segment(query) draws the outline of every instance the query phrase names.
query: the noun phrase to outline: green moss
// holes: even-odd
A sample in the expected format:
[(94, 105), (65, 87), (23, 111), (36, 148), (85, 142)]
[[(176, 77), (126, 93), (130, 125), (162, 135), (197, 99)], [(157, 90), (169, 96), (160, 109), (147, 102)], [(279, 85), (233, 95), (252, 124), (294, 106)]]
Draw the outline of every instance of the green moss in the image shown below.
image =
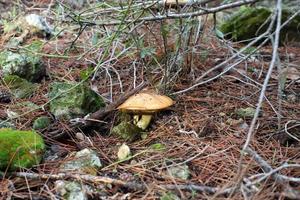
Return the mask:
[(221, 25), (220, 30), (228, 37), (229, 37), (235, 41), (237, 41), (249, 39), (257, 36), (266, 31), (268, 24), (263, 25), (267, 18), (270, 16), (271, 12), (269, 9), (263, 8), (262, 8), (241, 7), (241, 9), (232, 16), (225, 22)]
[(141, 135), (142, 129), (141, 129), (130, 122), (126, 121), (123, 121), (120, 123), (112, 129), (112, 133), (128, 141), (131, 141), (135, 139), (139, 136)]
[[(266, 21), (270, 16), (272, 14), (272, 10), (268, 8), (262, 7), (254, 8), (256, 7), (247, 7), (243, 6), (227, 20), (221, 24), (219, 29), (224, 34), (226, 38), (230, 38), (234, 41), (239, 41), (251, 39), (256, 37), (265, 32), (270, 24), (270, 20), (266, 24)], [(280, 37), (281, 43), (285, 41), (294, 41), (292, 40), (300, 41), (299, 33), (300, 19), (299, 15), (296, 17), (282, 29)], [(290, 10), (286, 9), (282, 11), (282, 22), (284, 22), (293, 14)], [(273, 29), (274, 32), (275, 25)]]
[(168, 192), (163, 194), (160, 198), (160, 200), (180, 200), (180, 198), (175, 194), (169, 191)]
[(51, 121), (50, 120), (47, 116), (42, 116), (38, 118), (34, 121), (33, 125), (33, 129), (37, 130), (38, 129), (43, 129), (48, 127)]
[(16, 75), (6, 75), (3, 79), (3, 80), (5, 83), (10, 89), (15, 98), (26, 98), (31, 96), (34, 92), (37, 89), (38, 85), (30, 82)]
[(82, 117), (87, 114), (96, 111), (100, 108), (106, 106), (102, 98), (84, 84), (77, 85), (76, 87), (76, 83), (53, 82), (50, 86), (50, 90), (49, 97), (50, 99), (55, 98), (50, 103), (50, 110), (56, 117), (60, 118), (69, 119), (77, 117)]
[(252, 118), (254, 115), (256, 111), (255, 108), (249, 107), (245, 108), (240, 108), (235, 111), (236, 114), (238, 118)]
[(0, 52), (0, 67), (2, 70), (4, 75), (16, 75), (29, 81), (34, 82), (38, 81), (44, 76), (46, 72), (45, 67), (41, 62), (41, 58), (33, 53), (34, 52), (40, 52), (40, 51), (42, 47), (43, 43), (39, 41), (35, 41), (28, 45), (23, 48), (28, 50), (20, 50), (20, 52), (12, 52), (7, 50)]
[(45, 145), (42, 137), (33, 131), (26, 131), (7, 129), (0, 129), (0, 170), (5, 170), (7, 167), (11, 170), (15, 170), (19, 168), (29, 168), (37, 164), (41, 161), (44, 149), (45, 149)]

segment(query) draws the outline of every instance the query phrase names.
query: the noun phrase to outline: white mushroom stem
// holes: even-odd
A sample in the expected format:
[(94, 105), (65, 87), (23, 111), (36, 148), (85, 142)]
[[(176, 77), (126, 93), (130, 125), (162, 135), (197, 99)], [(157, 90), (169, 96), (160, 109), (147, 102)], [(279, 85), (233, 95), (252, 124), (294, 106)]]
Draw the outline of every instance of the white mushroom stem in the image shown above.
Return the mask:
[(134, 117), (134, 121), (137, 127), (142, 128), (140, 129), (145, 130), (149, 125), (152, 118), (152, 115), (142, 115), (140, 119), (139, 120), (135, 120), (140, 116), (135, 115)]

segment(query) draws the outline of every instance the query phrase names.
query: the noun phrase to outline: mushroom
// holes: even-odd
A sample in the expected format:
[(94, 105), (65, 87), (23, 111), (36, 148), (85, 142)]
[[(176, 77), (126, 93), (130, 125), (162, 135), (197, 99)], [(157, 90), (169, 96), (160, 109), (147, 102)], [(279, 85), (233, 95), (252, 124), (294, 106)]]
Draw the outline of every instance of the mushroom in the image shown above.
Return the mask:
[(137, 94), (130, 97), (122, 104), (117, 108), (122, 112), (135, 114), (133, 118), (134, 119), (134, 123), (135, 125), (143, 130), (145, 130), (148, 126), (151, 120), (153, 114), (159, 111), (169, 107), (174, 103), (172, 99), (164, 95), (160, 95), (152, 93), (147, 93), (143, 92)]

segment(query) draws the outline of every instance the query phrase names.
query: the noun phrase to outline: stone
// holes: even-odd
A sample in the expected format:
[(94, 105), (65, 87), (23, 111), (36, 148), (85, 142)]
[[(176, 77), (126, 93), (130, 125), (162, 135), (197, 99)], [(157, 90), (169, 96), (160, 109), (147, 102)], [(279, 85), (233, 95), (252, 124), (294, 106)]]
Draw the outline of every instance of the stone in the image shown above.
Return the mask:
[(237, 112), (235, 112), (238, 117), (245, 118), (252, 118), (254, 116), (256, 109), (251, 107), (246, 107), (248, 108), (240, 108), (235, 111)]
[(46, 20), (46, 19), (39, 15), (35, 14), (28, 14), (30, 15), (26, 15), (25, 18), (26, 23), (23, 25), (23, 29), (29, 29), (31, 32), (36, 33), (40, 33), (45, 34), (45, 36), (51, 35), (52, 33), (52, 29), (48, 24)]
[(33, 82), (37, 82), (41, 80), (45, 75), (46, 73), (46, 69), (44, 64), (43, 66), (40, 56), (38, 56), (31, 52), (38, 52), (40, 51), (42, 47), (42, 43), (39, 41), (35, 41), (31, 43), (31, 44), (24, 47), (25, 48), (30, 51), (21, 50), (18, 52), (14, 52), (6, 50), (0, 52), (0, 69), (1, 69), (4, 76), (9, 75), (16, 75), (27, 80), (28, 81)]
[(137, 137), (141, 135), (142, 129), (133, 124), (129, 121), (121, 121), (118, 125), (114, 126), (112, 130), (112, 134), (114, 134), (126, 140), (127, 141), (132, 141), (137, 138)]
[(12, 123), (6, 120), (0, 120), (0, 130), (2, 128), (6, 128), (15, 129), (15, 125)]
[(40, 129), (44, 129), (48, 127), (50, 125), (51, 121), (49, 118), (50, 117), (44, 116), (40, 116), (42, 117), (38, 117), (33, 123), (33, 129), (37, 130)]
[(184, 180), (187, 180), (189, 178), (190, 174), (189, 167), (186, 165), (185, 164), (181, 165), (172, 167), (171, 166), (168, 170), (169, 175), (174, 177), (177, 178)]
[(50, 112), (58, 119), (67, 119), (67, 120), (78, 117), (82, 117), (92, 112), (94, 112), (101, 108), (105, 106), (103, 99), (99, 95), (89, 88), (84, 84), (71, 83), (59, 82), (54, 82), (50, 84), (49, 100), (51, 98), (50, 105)]
[[(238, 11), (234, 13), (226, 20), (219, 26), (219, 30), (222, 32), (225, 37), (234, 41), (244, 41), (255, 38), (266, 31), (268, 27), (270, 22), (265, 23), (272, 13), (272, 10), (266, 7), (250, 7), (242, 6)], [(280, 40), (281, 44), (287, 41), (293, 42), (295, 41), (300, 42), (300, 40), (298, 28), (300, 24), (300, 16), (298, 15), (289, 23), (281, 29)], [(284, 22), (294, 13), (290, 9), (286, 8), (282, 12), (282, 21)]]
[[(76, 172), (88, 174), (95, 175), (97, 174), (97, 170), (102, 167), (101, 161), (96, 152), (87, 148), (84, 149), (76, 153), (74, 157), (70, 160), (66, 162), (61, 165), (60, 169), (65, 172), (66, 171), (74, 171)], [(72, 155), (69, 156), (72, 157)]]
[(117, 155), (119, 160), (123, 160), (127, 158), (131, 155), (131, 152), (129, 146), (124, 143), (125, 144), (123, 144), (119, 147)]
[(45, 148), (44, 140), (40, 135), (33, 131), (27, 131), (15, 130), (4, 128), (0, 129), (0, 170), (4, 170), (8, 169), (12, 171), (21, 168), (29, 168), (40, 163), (42, 159)]
[(15, 35), (19, 37), (21, 41), (22, 40), (29, 35), (45, 36), (49, 36), (53, 33), (53, 29), (50, 27), (45, 18), (39, 15), (35, 14), (29, 14), (25, 16), (21, 16), (15, 20), (10, 22), (5, 22), (3, 26), (4, 26), (4, 33), (5, 33), (4, 37), (7, 35)]
[(3, 80), (8, 87), (10, 88), (11, 92), (15, 98), (21, 98), (19, 99), (26, 98), (27, 98), (33, 95), (33, 94), (36, 90), (38, 86), (37, 84), (29, 82), (26, 80), (16, 75), (6, 75), (8, 76), (4, 76)]
[(64, 199), (69, 200), (88, 200), (88, 197), (86, 188), (81, 184), (77, 182), (73, 181), (67, 181), (59, 180), (55, 182), (55, 189), (58, 194)]

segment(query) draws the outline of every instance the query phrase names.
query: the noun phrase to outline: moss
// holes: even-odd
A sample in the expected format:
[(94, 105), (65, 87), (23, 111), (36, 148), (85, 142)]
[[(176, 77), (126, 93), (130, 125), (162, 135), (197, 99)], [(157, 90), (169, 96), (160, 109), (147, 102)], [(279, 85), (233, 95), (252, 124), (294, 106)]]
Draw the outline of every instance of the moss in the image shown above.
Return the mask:
[(87, 114), (96, 111), (100, 108), (106, 106), (102, 98), (84, 84), (77, 85), (76, 87), (76, 83), (55, 82), (50, 85), (50, 89), (49, 98), (51, 99), (57, 97), (50, 102), (50, 110), (56, 117), (60, 118), (69, 119), (77, 117), (82, 117)]
[(242, 7), (239, 11), (232, 16), (231, 15), (230, 19), (225, 22), (221, 25), (220, 29), (227, 37), (231, 37), (234, 41), (237, 41), (249, 39), (255, 37), (259, 35), (267, 30), (268, 24), (263, 25), (266, 19), (270, 16), (271, 12), (269, 9), (264, 8), (260, 8)]
[(123, 121), (120, 123), (112, 129), (112, 133), (128, 141), (132, 141), (137, 138), (137, 137), (141, 135), (142, 129), (141, 129), (130, 122), (126, 121)]
[(255, 109), (251, 107), (246, 107), (248, 108), (240, 108), (236, 110), (236, 115), (239, 117), (245, 118), (249, 117), (250, 118), (254, 116), (256, 110)]
[(37, 130), (38, 129), (43, 129), (48, 127), (51, 122), (49, 118), (46, 116), (42, 116), (38, 118), (34, 121), (33, 125), (33, 129)]
[[(239, 41), (251, 39), (256, 37), (265, 32), (271, 22), (265, 23), (272, 13), (272, 10), (264, 7), (257, 7), (259, 8), (251, 7), (247, 7), (243, 6), (227, 20), (220, 25), (220, 31), (224, 34), (226, 38), (230, 38), (234, 41)], [(297, 16), (281, 30), (280, 40), (282, 44), (285, 40), (291, 41), (295, 40), (300, 42), (299, 32), (300, 16)], [(282, 13), (282, 22), (285, 22), (293, 13), (286, 8)]]
[(32, 82), (36, 82), (40, 80), (43, 76), (45, 76), (46, 71), (44, 66), (41, 61), (41, 58), (33, 53), (34, 52), (38, 52), (42, 49), (43, 43), (40, 41), (35, 41), (28, 45), (23, 48), (28, 50), (21, 50), (18, 52), (13, 52), (6, 50), (1, 52), (0, 55), (0, 66), (3, 71), (4, 76), (5, 75), (16, 75), (27, 80)]
[(45, 149), (45, 145), (42, 137), (33, 131), (24, 131), (8, 129), (0, 129), (0, 170), (4, 170), (7, 168), (10, 170), (15, 170), (19, 168), (29, 168), (37, 164), (41, 161), (44, 149)]
[(38, 85), (30, 82), (16, 75), (6, 75), (3, 79), (3, 80), (5, 83), (10, 89), (15, 98), (26, 98), (31, 96), (34, 92), (37, 89)]

